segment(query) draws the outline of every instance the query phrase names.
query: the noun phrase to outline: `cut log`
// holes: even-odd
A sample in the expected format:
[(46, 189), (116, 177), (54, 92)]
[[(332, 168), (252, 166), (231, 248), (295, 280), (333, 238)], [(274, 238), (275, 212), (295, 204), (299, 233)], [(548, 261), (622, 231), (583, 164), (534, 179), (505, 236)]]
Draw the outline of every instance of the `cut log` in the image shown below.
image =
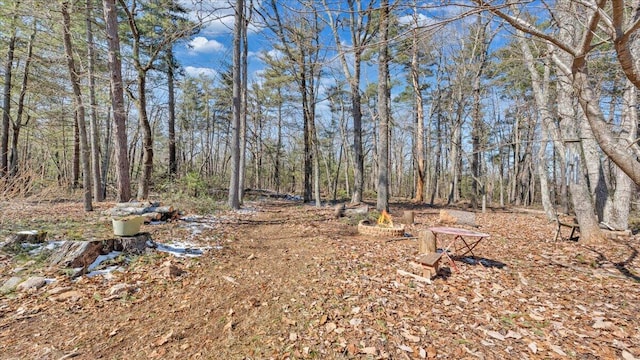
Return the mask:
[(440, 210), (440, 214), (438, 222), (442, 224), (449, 224), (451, 225), (455, 224), (466, 225), (475, 227), (477, 226), (475, 213), (466, 211), (452, 210), (444, 210)]
[(173, 206), (154, 206), (146, 208), (147, 212), (169, 213), (175, 212)]
[(429, 230), (421, 230), (419, 232), (418, 241), (419, 253), (424, 254), (435, 253), (437, 248), (436, 239), (435, 235)]
[(162, 214), (161, 214), (157, 212), (150, 212), (148, 213), (141, 214), (143, 215), (145, 224), (146, 223), (148, 223), (152, 221), (157, 221), (162, 219)]
[(132, 202), (116, 203), (114, 207), (117, 208), (143, 208), (159, 206), (161, 204), (158, 202), (144, 201), (140, 202), (134, 201)]
[(353, 216), (364, 215), (368, 214), (369, 210), (368, 204), (364, 206), (362, 206), (354, 208), (346, 208), (343, 213), (347, 216)]

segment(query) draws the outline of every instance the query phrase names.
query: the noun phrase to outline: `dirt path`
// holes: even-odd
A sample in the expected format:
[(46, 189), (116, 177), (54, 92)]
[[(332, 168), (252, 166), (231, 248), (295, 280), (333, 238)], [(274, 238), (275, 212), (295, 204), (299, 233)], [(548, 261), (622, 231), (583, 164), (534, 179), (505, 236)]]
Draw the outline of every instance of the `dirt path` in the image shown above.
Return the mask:
[[(71, 281), (57, 270), (40, 267), (28, 271), (58, 280), (32, 293), (13, 293), (0, 297), (0, 359), (97, 359), (191, 359), (311, 359), (376, 358), (396, 359), (431, 358), (532, 359), (543, 358), (610, 359), (640, 357), (639, 283), (638, 239), (601, 248), (587, 248), (578, 243), (550, 243), (554, 233), (552, 224), (532, 214), (497, 212), (476, 215), (481, 230), (492, 234), (491, 240), (481, 243), (475, 252), (496, 266), (485, 267), (457, 261), (460, 272), (445, 271), (430, 286), (396, 274), (397, 269), (410, 270), (409, 263), (417, 253), (416, 242), (366, 238), (358, 235), (355, 226), (344, 219), (334, 220), (330, 209), (319, 209), (293, 202), (252, 202), (244, 211), (214, 215), (219, 221), (196, 234), (182, 222), (145, 227), (157, 242), (189, 238), (207, 246), (221, 245), (221, 249), (210, 249), (203, 257), (179, 258), (161, 252), (133, 259), (124, 272)], [(416, 208), (417, 224), (408, 228), (409, 233), (435, 224), (438, 212), (428, 208)], [(33, 223), (44, 222), (57, 207), (76, 208), (71, 203), (28, 208)], [(0, 282), (10, 278), (18, 264), (5, 256), (2, 261)], [(131, 294), (110, 300), (110, 290), (117, 283), (130, 285)], [(57, 287), (76, 291), (78, 297), (57, 301), (51, 290)], [(168, 275), (169, 265), (186, 272), (179, 276)], [(97, 213), (87, 217), (86, 222), (99, 225)], [(397, 214), (404, 204), (392, 209)], [(81, 218), (81, 204), (76, 204)]]

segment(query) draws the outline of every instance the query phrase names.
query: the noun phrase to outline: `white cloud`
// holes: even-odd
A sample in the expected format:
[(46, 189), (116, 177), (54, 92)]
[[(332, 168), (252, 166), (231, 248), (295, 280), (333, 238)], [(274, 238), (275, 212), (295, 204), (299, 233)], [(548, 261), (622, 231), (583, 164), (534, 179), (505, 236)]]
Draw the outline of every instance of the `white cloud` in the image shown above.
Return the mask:
[(187, 66), (186, 65), (185, 70), (186, 74), (191, 77), (204, 77), (215, 78), (217, 74), (218, 73), (214, 70), (210, 68)]
[(225, 48), (223, 44), (217, 41), (212, 39), (210, 40), (202, 36), (198, 36), (189, 42), (190, 52), (199, 53), (211, 53), (221, 51), (223, 51)]

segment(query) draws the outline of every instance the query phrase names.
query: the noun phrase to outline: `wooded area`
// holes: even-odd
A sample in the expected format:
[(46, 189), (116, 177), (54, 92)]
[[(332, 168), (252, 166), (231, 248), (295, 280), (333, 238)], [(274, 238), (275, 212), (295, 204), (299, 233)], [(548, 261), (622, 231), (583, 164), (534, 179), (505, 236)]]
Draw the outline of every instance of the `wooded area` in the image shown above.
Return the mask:
[[(153, 192), (210, 198), (228, 189), (228, 206), (239, 209), (245, 187), (302, 195), (304, 202), (350, 201), (355, 204), (376, 197), (378, 210), (388, 210), (390, 197), (413, 198), (417, 203), (468, 203), (475, 208), (490, 206), (542, 206), (551, 221), (561, 213), (575, 213), (583, 241), (600, 241), (600, 227), (626, 231), (640, 178), (637, 101), (640, 72), (638, 68), (638, 1), (556, 1), (552, 5), (474, 0), (473, 5), (426, 4), (413, 0), (382, 0), (229, 2), (216, 7), (206, 1), (143, 0), (59, 1), (10, 0), (0, 2), (0, 22), (3, 95), (0, 135), (0, 198), (9, 198), (36, 194), (51, 189), (82, 189), (85, 210), (92, 210), (92, 204), (110, 197), (122, 202), (148, 199)], [(175, 52), (215, 20), (234, 24), (226, 35), (233, 45), (228, 62), (219, 64), (218, 76), (192, 76), (185, 73)], [(249, 52), (249, 44), (259, 37), (264, 49)], [(260, 62), (262, 69), (249, 72), (250, 61)]]

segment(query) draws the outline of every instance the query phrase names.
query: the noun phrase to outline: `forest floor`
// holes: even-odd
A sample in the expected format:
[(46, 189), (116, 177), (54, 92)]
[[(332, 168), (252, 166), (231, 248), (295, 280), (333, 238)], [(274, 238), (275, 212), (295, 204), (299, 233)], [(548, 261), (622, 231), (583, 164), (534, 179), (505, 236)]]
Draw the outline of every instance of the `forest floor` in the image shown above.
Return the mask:
[[(417, 241), (379, 239), (359, 235), (354, 218), (334, 219), (332, 207), (317, 208), (297, 201), (265, 199), (247, 202), (241, 211), (216, 211), (209, 214), (191, 214), (187, 208), (182, 219), (164, 224), (142, 226), (158, 244), (179, 240), (207, 248), (202, 256), (178, 257), (170, 253), (154, 251), (142, 256), (111, 259), (121, 269), (107, 274), (70, 279), (67, 272), (47, 265), (46, 259), (0, 252), (0, 285), (13, 276), (44, 276), (49, 282), (38, 290), (0, 295), (0, 359), (421, 359), (632, 359), (640, 357), (640, 237), (611, 241), (597, 246), (565, 241), (553, 242), (555, 226), (537, 212), (495, 209), (476, 214), (477, 230), (492, 234), (473, 251), (486, 263), (457, 260), (457, 271), (445, 260), (440, 273), (430, 285), (397, 273), (397, 269), (409, 271), (418, 251)], [(0, 236), (12, 231), (47, 229), (51, 240), (108, 236), (110, 224), (101, 213), (115, 204), (96, 203), (96, 211), (85, 213), (80, 202), (16, 200), (0, 204)], [(398, 217), (404, 209), (414, 210), (416, 223), (407, 227), (409, 235), (437, 224), (439, 209), (400, 201), (391, 205), (391, 214)], [(129, 289), (125, 296), (112, 296), (116, 283)]]

